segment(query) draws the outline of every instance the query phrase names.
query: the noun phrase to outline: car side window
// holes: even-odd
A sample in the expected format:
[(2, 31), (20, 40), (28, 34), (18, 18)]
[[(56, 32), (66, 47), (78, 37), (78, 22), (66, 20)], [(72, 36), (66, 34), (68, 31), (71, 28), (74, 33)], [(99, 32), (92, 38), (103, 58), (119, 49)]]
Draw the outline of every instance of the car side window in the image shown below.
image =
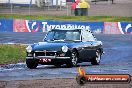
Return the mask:
[(88, 30), (82, 30), (82, 34), (81, 32), (82, 38), (83, 43), (84, 42), (91, 41), (95, 41), (96, 40), (92, 33)]
[(66, 40), (80, 40), (80, 32), (76, 31), (78, 32), (67, 32), (66, 36)]

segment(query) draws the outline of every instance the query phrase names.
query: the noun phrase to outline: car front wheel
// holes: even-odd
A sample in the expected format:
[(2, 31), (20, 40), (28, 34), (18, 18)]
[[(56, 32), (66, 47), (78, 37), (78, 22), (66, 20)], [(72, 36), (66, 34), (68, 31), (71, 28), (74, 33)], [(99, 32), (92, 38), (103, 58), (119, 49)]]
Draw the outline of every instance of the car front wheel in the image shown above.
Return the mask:
[(92, 65), (99, 65), (101, 58), (101, 54), (97, 49), (96, 53), (96, 57), (93, 58), (91, 62)]
[(39, 64), (35, 61), (37, 60), (31, 59), (26, 59), (26, 63), (27, 67), (31, 69), (35, 69), (38, 65)]
[(76, 62), (78, 62), (78, 58), (77, 53), (76, 51), (73, 51), (71, 55), (71, 59), (69, 63), (66, 64), (68, 68), (69, 67), (76, 67), (78, 63)]

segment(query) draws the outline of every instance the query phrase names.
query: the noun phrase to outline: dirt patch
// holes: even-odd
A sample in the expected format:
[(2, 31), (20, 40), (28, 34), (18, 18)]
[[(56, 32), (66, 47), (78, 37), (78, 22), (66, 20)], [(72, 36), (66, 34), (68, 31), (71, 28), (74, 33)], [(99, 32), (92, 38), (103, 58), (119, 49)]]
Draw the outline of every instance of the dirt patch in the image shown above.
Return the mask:
[(132, 82), (129, 84), (86, 84), (83, 86), (81, 86), (77, 84), (75, 79), (69, 78), (70, 79), (66, 78), (62, 78), (64, 79), (47, 79), (41, 80), (43, 79), (32, 80), (28, 80), (12, 81), (0, 81), (0, 88), (132, 88)]

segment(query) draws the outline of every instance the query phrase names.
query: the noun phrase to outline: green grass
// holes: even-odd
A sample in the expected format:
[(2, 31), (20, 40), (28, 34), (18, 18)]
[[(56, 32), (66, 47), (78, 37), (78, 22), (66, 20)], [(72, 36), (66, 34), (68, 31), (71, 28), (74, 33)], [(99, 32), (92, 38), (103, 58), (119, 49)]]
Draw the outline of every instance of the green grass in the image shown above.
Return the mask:
[(132, 21), (132, 17), (127, 17), (113, 16), (54, 16), (40, 15), (25, 15), (11, 14), (0, 14), (0, 19), (5, 18), (16, 19), (20, 19), (35, 20), (55, 20), (70, 21), (96, 21), (101, 22), (99, 21), (104, 22), (104, 21), (107, 22), (131, 22)]
[(0, 47), (0, 64), (7, 64), (21, 62), (25, 61), (26, 54), (25, 50), (26, 46), (22, 45), (5, 45), (1, 44)]

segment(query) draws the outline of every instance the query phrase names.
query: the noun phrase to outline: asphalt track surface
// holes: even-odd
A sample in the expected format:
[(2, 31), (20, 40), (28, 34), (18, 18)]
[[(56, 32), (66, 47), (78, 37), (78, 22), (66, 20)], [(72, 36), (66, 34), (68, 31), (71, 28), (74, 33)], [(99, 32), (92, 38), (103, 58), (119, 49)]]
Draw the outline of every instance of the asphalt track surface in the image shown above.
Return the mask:
[[(89, 63), (79, 63), (79, 67), (81, 65), (86, 71), (89, 74), (128, 74), (132, 75), (132, 35), (116, 35), (100, 34), (96, 34), (97, 39), (102, 41), (105, 53), (102, 57), (100, 65), (97, 65), (93, 66)], [(38, 69), (28, 69), (25, 64), (26, 63), (19, 63), (17, 64), (8, 65), (2, 66), (0, 68), (0, 79), (1, 81), (18, 80), (40, 79), (59, 78), (75, 78), (76, 74), (78, 73), (77, 70), (78, 67), (68, 68), (67, 69), (65, 65), (59, 68), (56, 67), (51, 65), (50, 66), (44, 65), (40, 65), (36, 68)], [(8, 44), (18, 43), (27, 44), (36, 43), (42, 40), (45, 35), (45, 33), (0, 33), (0, 43), (10, 43)]]

